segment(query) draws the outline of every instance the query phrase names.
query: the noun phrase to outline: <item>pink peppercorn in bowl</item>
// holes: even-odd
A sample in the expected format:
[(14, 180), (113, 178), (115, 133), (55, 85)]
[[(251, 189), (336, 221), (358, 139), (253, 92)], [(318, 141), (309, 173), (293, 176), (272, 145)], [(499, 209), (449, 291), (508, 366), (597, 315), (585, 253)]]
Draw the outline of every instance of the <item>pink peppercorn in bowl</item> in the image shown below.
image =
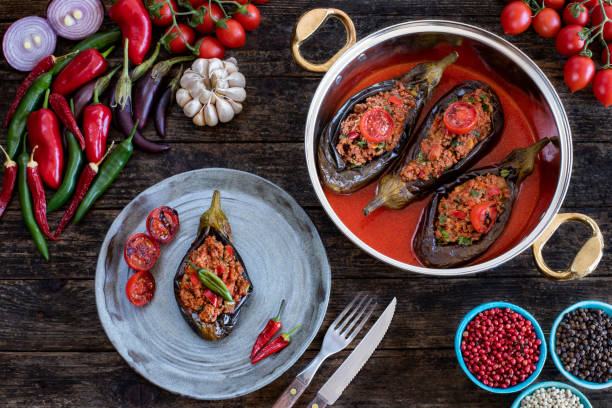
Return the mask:
[[(463, 318), (458, 327), (455, 338), (455, 349), (458, 362), (462, 369), (471, 381), (483, 389), (495, 393), (513, 393), (522, 390), (534, 381), (543, 369), (547, 354), (546, 340), (539, 324), (533, 316), (525, 310), (515, 305), (505, 302), (488, 302), (473, 309)], [(480, 344), (484, 345), (487, 341), (491, 342), (490, 355), (481, 355), (482, 359), (473, 358), (466, 364), (464, 357), (464, 350), (466, 356), (471, 354), (470, 350), (476, 350)], [(475, 367), (483, 367), (480, 372), (472, 373), (468, 365), (475, 371)], [(524, 355), (516, 355), (519, 348)], [(535, 356), (535, 349), (540, 353)], [(492, 337), (482, 339), (486, 335)], [(499, 372), (506, 369), (506, 373)], [(508, 349), (510, 346), (517, 349)]]

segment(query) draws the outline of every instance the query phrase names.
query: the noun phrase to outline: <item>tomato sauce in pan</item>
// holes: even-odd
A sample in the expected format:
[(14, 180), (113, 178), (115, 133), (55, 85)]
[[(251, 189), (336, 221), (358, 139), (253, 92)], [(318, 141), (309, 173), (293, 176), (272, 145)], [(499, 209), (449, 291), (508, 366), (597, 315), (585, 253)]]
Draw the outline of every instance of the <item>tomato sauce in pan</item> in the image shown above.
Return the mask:
[[(436, 101), (457, 84), (467, 80), (480, 80), (490, 85), (498, 95), (504, 111), (505, 123), (503, 133), (497, 144), (472, 168), (477, 168), (499, 162), (514, 148), (529, 146), (542, 137), (558, 135), (551, 116), (542, 123), (542, 115), (535, 120), (531, 114), (537, 103), (531, 99), (518, 87), (504, 80), (500, 75), (487, 71), (473, 49), (466, 47), (453, 47), (442, 45), (418, 55), (413, 55), (411, 61), (403, 61), (380, 70), (358, 82), (344, 97), (338, 106), (355, 93), (372, 84), (401, 75), (420, 62), (440, 59), (454, 49), (459, 51), (460, 59), (445, 70), (440, 84), (420, 116), (419, 125)], [(348, 228), (368, 246), (398, 261), (422, 267), (413, 249), (413, 241), (421, 215), (431, 199), (431, 195), (412, 203), (401, 210), (392, 210), (382, 207), (366, 217), (361, 210), (374, 197), (378, 182), (376, 181), (353, 194), (339, 195), (324, 188), (327, 199), (337, 215)], [(559, 156), (557, 148), (547, 147), (537, 160), (533, 173), (522, 182), (520, 192), (505, 230), (489, 250), (472, 264), (477, 264), (495, 257), (512, 248), (533, 229), (548, 206), (554, 194), (558, 177)], [(554, 134), (541, 134), (550, 131), (554, 128)], [(546, 154), (549, 148), (553, 153)]]

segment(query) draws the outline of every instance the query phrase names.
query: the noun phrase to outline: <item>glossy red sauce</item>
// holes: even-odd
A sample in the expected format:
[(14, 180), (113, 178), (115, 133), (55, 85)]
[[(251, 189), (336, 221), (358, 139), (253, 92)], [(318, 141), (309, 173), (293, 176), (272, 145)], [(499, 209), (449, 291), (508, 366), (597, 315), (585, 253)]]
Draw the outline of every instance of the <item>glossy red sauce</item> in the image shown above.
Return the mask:
[[(440, 45), (424, 53), (411, 56), (411, 60), (399, 62), (380, 70), (361, 80), (345, 95), (338, 106), (358, 91), (374, 83), (399, 76), (420, 62), (439, 59), (453, 50), (458, 50), (461, 59), (445, 70), (443, 77), (429, 104), (425, 107), (420, 117), (422, 119), (439, 98), (460, 82), (468, 80), (480, 80), (490, 85), (498, 95), (504, 111), (505, 123), (503, 134), (496, 146), (472, 168), (476, 168), (499, 162), (513, 149), (530, 145), (540, 138), (558, 135), (552, 117), (542, 114), (542, 107), (518, 87), (506, 81), (498, 74), (490, 71), (471, 48)], [(400, 210), (378, 209), (367, 217), (362, 214), (363, 207), (374, 197), (378, 182), (373, 183), (350, 195), (339, 195), (325, 189), (326, 197), (337, 215), (348, 228), (368, 246), (398, 261), (418, 266), (422, 265), (413, 251), (413, 239), (421, 216), (431, 197), (426, 197)], [(474, 264), (496, 257), (514, 246), (533, 229), (550, 203), (558, 181), (559, 151), (549, 145), (540, 156), (531, 175), (523, 181), (509, 221), (504, 232), (492, 246)]]

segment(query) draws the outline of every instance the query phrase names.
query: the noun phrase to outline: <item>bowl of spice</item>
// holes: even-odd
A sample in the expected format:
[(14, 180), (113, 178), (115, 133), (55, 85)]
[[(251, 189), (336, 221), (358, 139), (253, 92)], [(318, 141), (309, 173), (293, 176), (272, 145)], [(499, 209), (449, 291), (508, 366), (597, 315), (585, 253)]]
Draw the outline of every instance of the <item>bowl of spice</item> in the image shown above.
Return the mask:
[(460, 323), (455, 336), (455, 350), (459, 364), (470, 380), (483, 389), (496, 393), (513, 393), (524, 389), (538, 377), (544, 365), (547, 353), (545, 337), (538, 322), (529, 312), (513, 304), (505, 302), (490, 302), (479, 306), (470, 311)]
[(510, 408), (592, 408), (592, 406), (586, 397), (578, 390), (573, 386), (559, 382), (553, 381), (549, 381), (532, 385), (520, 394)]
[(568, 380), (581, 387), (592, 389), (602, 389), (612, 386), (612, 305), (597, 301), (582, 301), (567, 308), (558, 316), (553, 325), (550, 336), (550, 353), (556, 367)]

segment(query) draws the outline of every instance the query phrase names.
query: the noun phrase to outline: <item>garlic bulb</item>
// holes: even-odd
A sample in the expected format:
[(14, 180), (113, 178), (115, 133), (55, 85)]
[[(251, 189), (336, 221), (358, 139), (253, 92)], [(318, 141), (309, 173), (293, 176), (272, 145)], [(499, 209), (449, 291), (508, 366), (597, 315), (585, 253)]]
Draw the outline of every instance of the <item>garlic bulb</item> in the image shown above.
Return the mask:
[(181, 88), (176, 93), (177, 104), (182, 108), (186, 116), (190, 117), (197, 126), (215, 126), (220, 122), (225, 123), (231, 121), (235, 115), (240, 113), (243, 108), (242, 102), (246, 99), (245, 85), (246, 81), (244, 75), (238, 71), (236, 58), (229, 58), (223, 61), (217, 58), (207, 59), (199, 58), (194, 61), (190, 69), (187, 69), (181, 78), (180, 83)]

